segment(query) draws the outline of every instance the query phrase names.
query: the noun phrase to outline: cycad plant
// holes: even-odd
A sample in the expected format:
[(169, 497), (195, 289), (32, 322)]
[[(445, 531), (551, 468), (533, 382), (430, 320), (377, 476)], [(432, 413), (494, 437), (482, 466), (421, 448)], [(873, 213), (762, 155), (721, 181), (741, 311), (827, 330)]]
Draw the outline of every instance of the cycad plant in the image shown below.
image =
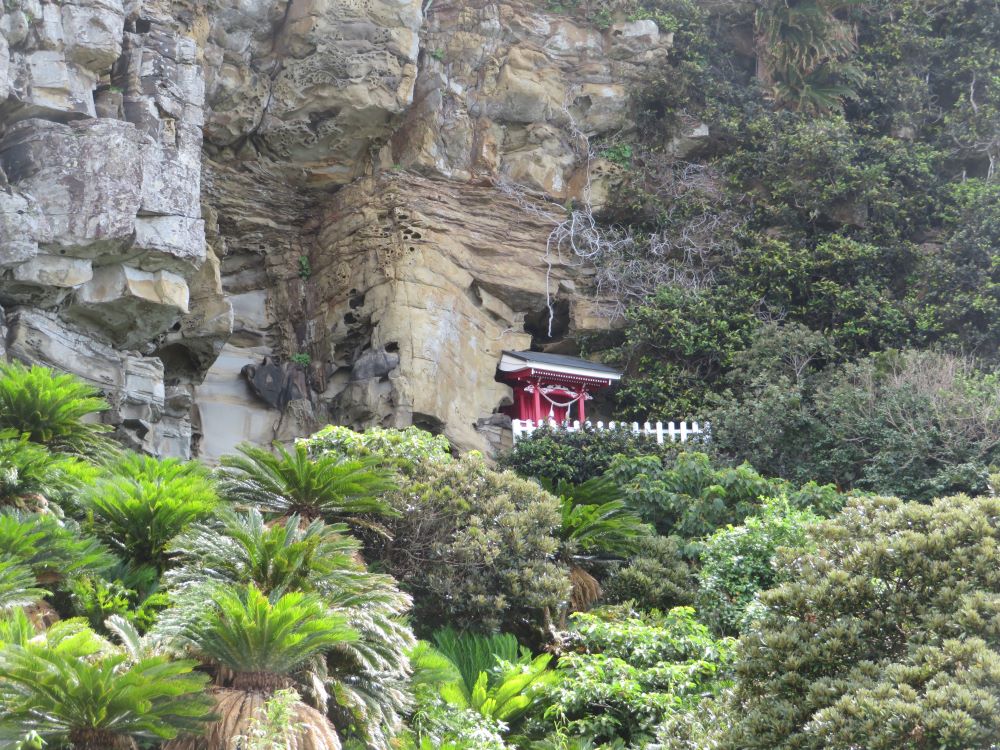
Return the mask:
[(857, 75), (856, 69), (849, 60), (857, 47), (852, 27), (839, 17), (849, 8), (859, 4), (859, 0), (766, 0), (759, 5), (755, 18), (760, 78), (773, 85), (776, 100), (781, 104), (805, 111), (826, 111), (839, 107), (843, 99), (855, 95), (850, 85)]
[(383, 466), (377, 457), (350, 459), (328, 453), (311, 459), (308, 447), (303, 443), (297, 443), (291, 451), (278, 444), (274, 445), (274, 452), (247, 444), (239, 446), (240, 455), (224, 456), (218, 471), (220, 491), (231, 500), (249, 507), (258, 507), (263, 511), (283, 515), (297, 514), (309, 520), (320, 518), (328, 522), (345, 522), (352, 526), (381, 530), (381, 526), (371, 517), (394, 514), (391, 506), (379, 496), (395, 488), (393, 472)]
[(72, 493), (77, 492), (88, 482), (95, 481), (99, 474), (98, 468), (75, 457), (52, 452), (43, 446), (30, 441), (27, 436), (17, 437), (11, 430), (7, 439), (0, 432), (0, 507), (11, 507), (23, 510), (49, 510), (60, 513), (61, 506)]
[(75, 620), (55, 624), (42, 636), (28, 640), (29, 631), (24, 617), (19, 621), (0, 626), (0, 636), (11, 639), (0, 645), (0, 747), (15, 747), (28, 736), (51, 747), (71, 746), (76, 750), (130, 750), (137, 747), (136, 740), (155, 741), (173, 738), (181, 731), (196, 730), (210, 715), (211, 703), (203, 694), (207, 677), (193, 671), (196, 662), (158, 656), (132, 660)]
[(318, 519), (307, 523), (295, 515), (268, 525), (258, 510), (242, 512), (226, 510), (213, 520), (196, 525), (176, 539), (170, 547), (178, 566), (167, 574), (168, 585), (175, 590), (212, 581), (230, 584), (254, 584), (270, 597), (295, 590), (318, 594), (329, 610), (342, 616), (358, 634), (357, 640), (343, 641), (329, 651), (319, 671), (332, 699), (331, 711), (338, 723), (371, 747), (386, 748), (408, 705), (409, 651), (415, 640), (402, 617), (410, 606), (410, 598), (398, 589), (392, 577), (368, 572), (358, 558), (359, 543), (345, 533), (346, 525), (327, 525)]
[(99, 391), (72, 375), (57, 373), (48, 368), (39, 366), (28, 367), (18, 362), (0, 363), (0, 430), (11, 430), (27, 436), (30, 440), (58, 451), (66, 451), (89, 457), (110, 455), (116, 451), (116, 444), (105, 435), (113, 428), (107, 425), (84, 421), (89, 417), (107, 409), (108, 403), (99, 396)]
[(14, 610), (28, 607), (50, 593), (39, 587), (37, 579), (29, 566), (16, 558), (4, 554), (0, 559), (0, 614)]
[[(222, 586), (189, 587), (176, 612), (164, 614), (158, 629), (177, 645), (190, 651), (215, 670), (217, 683), (224, 686), (213, 690), (219, 720), (207, 726), (203, 735), (179, 738), (167, 744), (164, 750), (231, 750), (235, 738), (246, 734), (262, 706), (279, 690), (290, 688), (316, 670), (324, 655), (339, 644), (356, 639), (358, 634), (347, 626), (344, 616), (330, 613), (318, 596), (297, 592), (267, 597), (256, 585)], [(294, 716), (299, 728), (289, 746), (317, 750), (339, 749), (339, 740), (329, 720), (321, 713), (303, 703), (294, 706)], [(197, 607), (199, 599), (208, 603)]]
[(81, 499), (81, 504), (88, 515), (90, 528), (103, 541), (135, 567), (150, 566), (160, 573), (168, 566), (168, 543), (189, 526), (210, 516), (218, 505), (218, 498), (210, 478), (204, 468), (197, 463), (168, 459), (162, 460), (133, 454), (126, 456), (114, 465), (112, 478), (96, 483)]
[(569, 605), (574, 611), (585, 610), (601, 596), (601, 589), (597, 580), (581, 566), (581, 556), (625, 558), (637, 552), (643, 540), (652, 535), (653, 529), (626, 505), (621, 488), (609, 477), (597, 477), (578, 484), (561, 481), (555, 484), (547, 483), (547, 489), (560, 498), (561, 523), (558, 531), (562, 544), (560, 555), (570, 567), (572, 587)]
[(116, 561), (111, 553), (95, 539), (84, 534), (67, 522), (62, 522), (51, 514), (10, 511), (0, 511), (0, 550), (29, 567), (39, 581), (45, 585), (56, 583), (72, 576), (105, 571), (115, 565)]

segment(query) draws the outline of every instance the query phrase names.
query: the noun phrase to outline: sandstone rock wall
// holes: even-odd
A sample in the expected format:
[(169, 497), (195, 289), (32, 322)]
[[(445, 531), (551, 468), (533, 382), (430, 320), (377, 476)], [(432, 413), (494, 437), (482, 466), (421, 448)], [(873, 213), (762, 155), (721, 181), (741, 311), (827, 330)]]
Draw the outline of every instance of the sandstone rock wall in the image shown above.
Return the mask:
[[(544, 1), (420, 0), (24, 0), (6, 3), (0, 25), (0, 236), (0, 303), (5, 308), (7, 355), (62, 366), (102, 385), (117, 406), (110, 416), (137, 448), (214, 459), (241, 440), (287, 439), (330, 420), (358, 426), (419, 424), (445, 433), (461, 447), (487, 448), (496, 425), (481, 426), (510, 393), (492, 378), (500, 350), (559, 340), (607, 325), (587, 290), (587, 273), (575, 260), (546, 252), (547, 240), (568, 201), (599, 203), (614, 187), (615, 170), (589, 154), (588, 138), (629, 129), (629, 92), (653, 66), (668, 65), (672, 39), (649, 21), (622, 22), (600, 31), (547, 11)], [(246, 368), (266, 360), (276, 381), (301, 383), (276, 405), (250, 384)]]

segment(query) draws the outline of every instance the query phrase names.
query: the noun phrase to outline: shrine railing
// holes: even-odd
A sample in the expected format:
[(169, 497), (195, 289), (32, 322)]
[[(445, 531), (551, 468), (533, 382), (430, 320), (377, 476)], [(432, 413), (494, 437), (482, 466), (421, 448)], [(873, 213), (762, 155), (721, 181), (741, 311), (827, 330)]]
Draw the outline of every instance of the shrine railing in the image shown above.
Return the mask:
[[(584, 426), (597, 431), (621, 429), (627, 429), (636, 434), (654, 437), (658, 443), (662, 444), (668, 439), (672, 442), (685, 442), (691, 437), (699, 435), (708, 436), (709, 432), (708, 425), (701, 425), (696, 421), (689, 423), (685, 421), (677, 423), (671, 421), (665, 424), (661, 422), (652, 423), (624, 422), (588, 422)], [(521, 420), (513, 419), (512, 423), (513, 439), (516, 443), (520, 438), (529, 436), (540, 427), (546, 426), (551, 429), (572, 432), (579, 431), (582, 424), (578, 421), (558, 423), (553, 420)]]

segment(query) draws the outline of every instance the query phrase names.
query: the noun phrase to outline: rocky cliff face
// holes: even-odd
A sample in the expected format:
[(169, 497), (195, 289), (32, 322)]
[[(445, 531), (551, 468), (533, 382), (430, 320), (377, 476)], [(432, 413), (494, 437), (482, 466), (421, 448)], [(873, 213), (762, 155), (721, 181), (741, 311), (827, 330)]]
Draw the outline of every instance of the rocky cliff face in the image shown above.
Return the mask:
[(588, 137), (628, 129), (629, 89), (653, 66), (669, 64), (671, 41), (652, 21), (623, 22), (601, 32), (545, 11), (546, 3), (430, 0), (52, 0), (7, 0), (0, 26), (0, 124), (0, 302), (5, 310), (7, 355), (63, 367), (102, 386), (116, 405), (109, 417), (135, 447), (166, 454), (216, 457), (240, 441), (291, 437), (330, 421), (360, 426), (417, 424), (443, 432), (461, 447), (488, 448), (497, 433), (493, 412), (510, 393), (492, 378), (499, 353), (604, 327), (582, 266), (546, 244), (568, 201), (599, 204), (613, 187), (614, 167), (589, 156)]

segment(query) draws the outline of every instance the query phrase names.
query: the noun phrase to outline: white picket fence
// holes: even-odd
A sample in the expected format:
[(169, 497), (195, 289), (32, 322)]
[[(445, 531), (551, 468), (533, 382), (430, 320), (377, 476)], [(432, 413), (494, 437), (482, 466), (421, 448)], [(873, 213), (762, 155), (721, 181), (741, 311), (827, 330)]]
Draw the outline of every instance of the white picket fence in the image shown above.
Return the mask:
[[(663, 444), (667, 438), (672, 442), (686, 442), (691, 436), (708, 434), (708, 425), (700, 426), (698, 422), (689, 423), (685, 421), (678, 423), (671, 421), (666, 424), (659, 422), (652, 424), (648, 422), (641, 424), (637, 422), (628, 423), (611, 421), (606, 424), (601, 421), (594, 423), (587, 421), (586, 426), (597, 431), (621, 429), (629, 429), (632, 433), (648, 436), (654, 436), (659, 444)], [(552, 429), (573, 432), (581, 430), (581, 423), (578, 421), (558, 423), (553, 420), (512, 420), (513, 441), (517, 442), (520, 438), (530, 436), (535, 429), (546, 425)]]

